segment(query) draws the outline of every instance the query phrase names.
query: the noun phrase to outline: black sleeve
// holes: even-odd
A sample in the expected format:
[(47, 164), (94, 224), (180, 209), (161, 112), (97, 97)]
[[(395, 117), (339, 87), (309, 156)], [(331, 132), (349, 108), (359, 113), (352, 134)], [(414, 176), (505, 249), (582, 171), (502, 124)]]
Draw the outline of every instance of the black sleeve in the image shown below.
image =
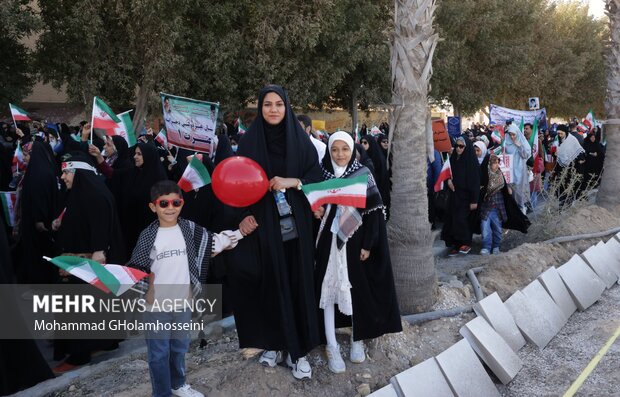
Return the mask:
[(372, 251), (372, 248), (376, 246), (379, 236), (379, 222), (384, 222), (383, 217), (383, 212), (380, 210), (375, 210), (363, 216), (363, 234), (362, 248), (368, 251)]

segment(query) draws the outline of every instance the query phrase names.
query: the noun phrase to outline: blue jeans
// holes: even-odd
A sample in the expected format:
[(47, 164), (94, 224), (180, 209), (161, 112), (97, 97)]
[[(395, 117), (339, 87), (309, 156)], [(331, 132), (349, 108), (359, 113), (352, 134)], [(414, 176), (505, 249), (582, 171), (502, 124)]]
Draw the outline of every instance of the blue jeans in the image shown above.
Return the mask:
[[(171, 389), (177, 389), (185, 384), (185, 355), (189, 348), (190, 338), (190, 331), (174, 330), (146, 331), (146, 339), (149, 369), (152, 387), (154, 397), (167, 397), (171, 396)], [(144, 323), (158, 321), (162, 323), (189, 323), (191, 320), (191, 311), (188, 310), (183, 312), (144, 312)]]
[(494, 207), (489, 213), (486, 219), (481, 221), (482, 243), (483, 248), (490, 251), (495, 248), (499, 248), (501, 243), (502, 237), (502, 223), (497, 211)]

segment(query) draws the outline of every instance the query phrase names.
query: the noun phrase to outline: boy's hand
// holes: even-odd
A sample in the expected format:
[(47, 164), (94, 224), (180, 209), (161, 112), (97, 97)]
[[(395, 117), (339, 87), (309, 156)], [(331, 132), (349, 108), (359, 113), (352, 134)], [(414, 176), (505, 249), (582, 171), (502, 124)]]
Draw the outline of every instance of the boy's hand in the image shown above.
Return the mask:
[(106, 262), (106, 257), (104, 251), (98, 251), (94, 252), (91, 259), (94, 261), (98, 262), (101, 264), (105, 264)]
[(259, 226), (255, 219), (253, 215), (250, 215), (245, 217), (242, 221), (239, 226), (239, 229), (242, 235), (246, 236), (252, 233)]

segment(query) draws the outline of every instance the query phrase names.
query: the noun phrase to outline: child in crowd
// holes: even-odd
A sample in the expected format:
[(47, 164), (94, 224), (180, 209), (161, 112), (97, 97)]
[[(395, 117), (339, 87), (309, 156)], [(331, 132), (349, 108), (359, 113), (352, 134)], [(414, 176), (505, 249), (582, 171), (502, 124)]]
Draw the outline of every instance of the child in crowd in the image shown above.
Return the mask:
[(491, 154), (489, 160), (488, 170), (482, 170), (481, 181), (482, 188), (481, 192), (480, 219), (481, 223), (482, 243), (483, 247), (480, 252), (480, 255), (499, 254), (502, 237), (502, 223), (508, 219), (504, 197), (502, 190), (507, 189), (509, 194), (512, 194), (511, 190), (506, 183), (499, 164), (499, 158), (495, 154)]
[[(141, 233), (128, 265), (150, 272), (148, 289), (146, 300), (153, 310), (145, 313), (145, 323), (189, 323), (191, 319), (191, 311), (180, 308), (175, 308), (156, 311), (153, 304), (161, 299), (171, 297), (187, 299), (197, 295), (206, 281), (208, 264), (210, 258), (225, 250), (234, 248), (242, 237), (239, 232), (225, 231), (218, 234), (210, 232), (195, 223), (178, 217), (184, 204), (180, 188), (173, 181), (166, 180), (155, 183), (151, 189), (149, 207), (159, 217)], [(185, 355), (188, 350), (190, 341), (189, 331), (173, 331), (159, 330), (147, 333), (146, 338), (151, 383), (154, 397), (167, 396), (199, 397), (204, 395), (193, 389), (185, 381)], [(171, 286), (179, 286), (171, 291)]]

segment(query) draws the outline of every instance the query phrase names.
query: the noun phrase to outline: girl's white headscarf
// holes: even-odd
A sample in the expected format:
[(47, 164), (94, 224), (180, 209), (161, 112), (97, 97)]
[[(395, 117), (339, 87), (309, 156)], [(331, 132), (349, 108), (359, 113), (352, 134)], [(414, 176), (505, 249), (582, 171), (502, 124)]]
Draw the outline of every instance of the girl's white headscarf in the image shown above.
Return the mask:
[(335, 161), (331, 157), (331, 148), (334, 142), (338, 140), (344, 141), (349, 147), (352, 153), (352, 157), (354, 154), (355, 148), (353, 139), (350, 134), (344, 131), (339, 131), (332, 134), (331, 135), (328, 142), (328, 148), (330, 155), (330, 157), (334, 171), (334, 175), (338, 178), (343, 175), (347, 168), (347, 165), (341, 167), (337, 165)]
[(475, 143), (474, 141), (474, 146), (478, 147), (481, 151), (481, 155), (477, 157), (479, 163), (480, 165), (483, 161), (487, 153), (487, 148), (484, 142), (480, 141), (476, 141)]

